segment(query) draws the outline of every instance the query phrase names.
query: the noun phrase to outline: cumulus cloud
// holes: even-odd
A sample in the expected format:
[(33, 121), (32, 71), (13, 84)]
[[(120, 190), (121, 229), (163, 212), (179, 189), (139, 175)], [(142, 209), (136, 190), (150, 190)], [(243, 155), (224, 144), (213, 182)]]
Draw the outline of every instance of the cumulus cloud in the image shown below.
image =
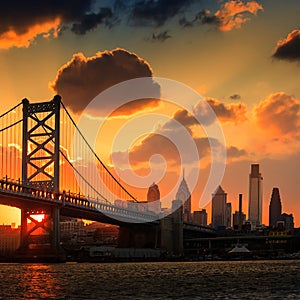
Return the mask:
[(259, 103), (255, 110), (256, 118), (258, 123), (260, 127), (266, 130), (269, 130), (279, 135), (293, 135), (299, 133), (300, 125), (300, 101), (293, 96), (292, 95), (288, 95), (282, 92), (274, 93), (270, 95), (265, 99)]
[(30, 0), (26, 1), (18, 0), (13, 1), (5, 1), (1, 3), (0, 17), (1, 21), (0, 36), (0, 48), (6, 49), (12, 47), (28, 47), (33, 40), (39, 35), (47, 37), (51, 36), (56, 37), (61, 26), (71, 25), (73, 32), (80, 34), (92, 29), (101, 24), (107, 25), (112, 17), (112, 11), (109, 7), (98, 8), (98, 12), (92, 13), (94, 1), (90, 0), (83, 1), (79, 0), (74, 0), (71, 2), (66, 0), (54, 1), (38, 1)]
[[(241, 103), (231, 103), (227, 104), (223, 103), (216, 99), (207, 97), (206, 100), (213, 110), (217, 118), (222, 122), (238, 123), (242, 122), (246, 120), (246, 115), (247, 109), (245, 104)], [(215, 119), (213, 115), (209, 114), (203, 105), (200, 101), (194, 109), (196, 115), (200, 117), (203, 121), (205, 125), (211, 124)]]
[(293, 30), (285, 39), (281, 40), (278, 41), (275, 51), (273, 55), (274, 58), (279, 59), (293, 61), (300, 61), (300, 30)]
[[(56, 78), (50, 85), (53, 91), (61, 95), (64, 103), (75, 112), (79, 112), (83, 111), (93, 98), (106, 89), (116, 84), (130, 79), (142, 77), (152, 77), (153, 72), (149, 64), (144, 60), (135, 54), (119, 48), (111, 51), (98, 52), (95, 56), (89, 57), (85, 57), (83, 53), (74, 54), (71, 60), (64, 65), (58, 70)], [(117, 114), (130, 114), (143, 109), (148, 106), (153, 106), (157, 105), (159, 100), (155, 99), (141, 99), (130, 103), (119, 110)], [(96, 113), (104, 114), (112, 108), (118, 107), (117, 103), (103, 103), (102, 111)], [(160, 94), (160, 87), (150, 79), (149, 86), (153, 91), (155, 95), (159, 98)]]

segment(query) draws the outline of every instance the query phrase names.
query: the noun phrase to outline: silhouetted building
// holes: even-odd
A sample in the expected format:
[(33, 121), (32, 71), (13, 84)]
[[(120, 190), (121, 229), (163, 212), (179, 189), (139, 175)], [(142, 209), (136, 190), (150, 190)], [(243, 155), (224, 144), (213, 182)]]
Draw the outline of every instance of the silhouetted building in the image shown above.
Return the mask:
[[(233, 228), (237, 230), (237, 229), (242, 230), (242, 226), (240, 228), (240, 229), (239, 229), (239, 220), (240, 213), (239, 211), (235, 211), (235, 213), (233, 215)], [(246, 213), (245, 215), (242, 211), (241, 216), (241, 225), (242, 225), (244, 224), (246, 220)]]
[(280, 197), (279, 190), (278, 188), (273, 188), (272, 194), (269, 207), (269, 225), (272, 229), (272, 227), (276, 227), (277, 221), (279, 221), (281, 217), (282, 209), (281, 201)]
[(232, 211), (232, 207), (231, 203), (226, 203), (226, 227), (231, 227), (231, 219)]
[(226, 226), (226, 212), (227, 204), (226, 206), (227, 196), (227, 192), (226, 194), (220, 185), (212, 196), (212, 226), (215, 228)]
[(181, 200), (183, 204), (183, 215), (184, 221), (188, 222), (192, 222), (191, 203), (191, 195), (183, 174), (183, 178), (180, 185), (178, 190), (176, 194), (176, 200)]
[(263, 179), (260, 172), (259, 171), (259, 164), (252, 164), (251, 167), (251, 172), (249, 176), (249, 198), (248, 217), (249, 221), (257, 226), (262, 224), (262, 181)]
[(204, 226), (207, 226), (207, 213), (205, 209), (203, 209), (199, 211), (194, 211), (193, 214), (193, 223)]
[(0, 225), (0, 256), (9, 256), (13, 254), (17, 249), (20, 245), (20, 225), (17, 229), (12, 226), (8, 225)]
[(283, 221), (285, 226), (286, 231), (287, 230), (294, 229), (294, 221), (293, 214), (289, 214), (283, 213), (280, 217), (280, 221)]
[(148, 190), (147, 197), (147, 202), (148, 210), (156, 213), (160, 213), (161, 212), (161, 208), (160, 193), (159, 189), (157, 184), (153, 183), (149, 188)]

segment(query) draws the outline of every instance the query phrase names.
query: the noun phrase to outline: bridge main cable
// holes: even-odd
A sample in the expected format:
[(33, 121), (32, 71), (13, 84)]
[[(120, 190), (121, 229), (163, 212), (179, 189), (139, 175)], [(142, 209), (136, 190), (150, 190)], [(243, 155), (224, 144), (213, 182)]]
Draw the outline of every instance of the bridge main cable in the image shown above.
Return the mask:
[(61, 104), (67, 115), (72, 123), (75, 127), (75, 128), (78, 132), (90, 150), (97, 160), (105, 170), (117, 184), (130, 198), (136, 202), (139, 202), (131, 193), (127, 191), (127, 190), (117, 179), (110, 171), (102, 161), (90, 145), (80, 130), (70, 114), (65, 106), (61, 100)]

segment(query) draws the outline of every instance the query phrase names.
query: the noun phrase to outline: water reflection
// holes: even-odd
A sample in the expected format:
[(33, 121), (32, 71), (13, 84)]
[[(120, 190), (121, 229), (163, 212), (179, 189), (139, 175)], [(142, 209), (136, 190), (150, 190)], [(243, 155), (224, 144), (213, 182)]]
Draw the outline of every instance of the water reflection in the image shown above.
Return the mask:
[(44, 265), (22, 265), (21, 270), (20, 278), (19, 287), (23, 292), (23, 297), (28, 299), (28, 298), (32, 299), (55, 298), (60, 294), (61, 290), (60, 284), (61, 284), (58, 280), (56, 272), (54, 268), (50, 265)]

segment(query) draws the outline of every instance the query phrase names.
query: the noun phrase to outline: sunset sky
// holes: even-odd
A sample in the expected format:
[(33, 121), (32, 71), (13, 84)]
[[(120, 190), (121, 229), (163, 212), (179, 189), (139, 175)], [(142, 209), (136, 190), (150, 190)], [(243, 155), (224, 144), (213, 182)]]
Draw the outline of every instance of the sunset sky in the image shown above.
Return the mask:
[[(244, 211), (248, 214), (248, 181), (251, 163), (260, 163), (263, 180), (263, 222), (268, 225), (268, 208), (273, 187), (279, 187), (284, 212), (294, 214), (296, 226), (300, 226), (300, 195), (299, 190), (300, 160), (300, 4), (298, 0), (274, 1), (270, 0), (250, 1), (185, 0), (71, 1), (18, 1), (1, 2), (0, 19), (0, 66), (1, 98), (0, 115), (26, 97), (33, 102), (49, 100), (56, 94), (60, 94), (64, 103), (77, 121), (87, 105), (98, 93), (115, 84), (138, 77), (163, 77), (178, 81), (193, 89), (207, 100), (216, 114), (223, 128), (227, 151), (226, 171), (221, 184), (233, 206), (233, 213), (237, 206), (239, 192), (244, 194)], [(171, 121), (176, 121), (189, 132), (199, 152), (201, 169), (199, 182), (192, 194), (193, 210), (198, 210), (204, 182), (210, 170), (210, 156), (209, 145), (201, 127), (190, 114), (178, 105), (157, 99), (144, 99), (121, 108), (112, 116), (108, 117), (101, 132), (101, 142), (97, 142), (96, 152), (110, 167), (115, 166), (124, 180), (129, 169), (122, 158), (129, 151), (132, 170), (142, 176), (149, 174), (149, 159), (154, 154), (160, 154), (165, 158), (167, 165), (165, 176), (161, 179), (155, 175), (144, 181), (144, 189), (137, 190), (133, 185), (131, 191), (142, 200), (146, 197), (146, 189), (153, 181), (158, 184), (162, 194), (168, 194), (180, 178), (183, 166), (188, 170), (199, 167), (199, 162), (191, 161), (181, 166), (176, 148), (161, 135), (171, 129), (178, 135), (183, 134)], [(14, 209), (0, 206), (0, 223), (20, 222), (18, 212)], [(117, 103), (106, 103), (101, 109), (89, 113), (88, 119), (107, 117), (107, 113)], [(141, 122), (129, 125), (112, 149), (112, 145), (119, 129), (123, 128), (129, 120)], [(201, 113), (201, 105), (195, 101), (193, 108), (195, 113)], [(162, 116), (146, 120), (142, 118), (153, 113)], [(188, 185), (193, 174), (186, 173)], [(159, 99), (159, 86), (154, 84), (157, 94)], [(160, 164), (153, 163), (154, 168), (161, 168)], [(207, 205), (209, 216), (211, 211)]]

